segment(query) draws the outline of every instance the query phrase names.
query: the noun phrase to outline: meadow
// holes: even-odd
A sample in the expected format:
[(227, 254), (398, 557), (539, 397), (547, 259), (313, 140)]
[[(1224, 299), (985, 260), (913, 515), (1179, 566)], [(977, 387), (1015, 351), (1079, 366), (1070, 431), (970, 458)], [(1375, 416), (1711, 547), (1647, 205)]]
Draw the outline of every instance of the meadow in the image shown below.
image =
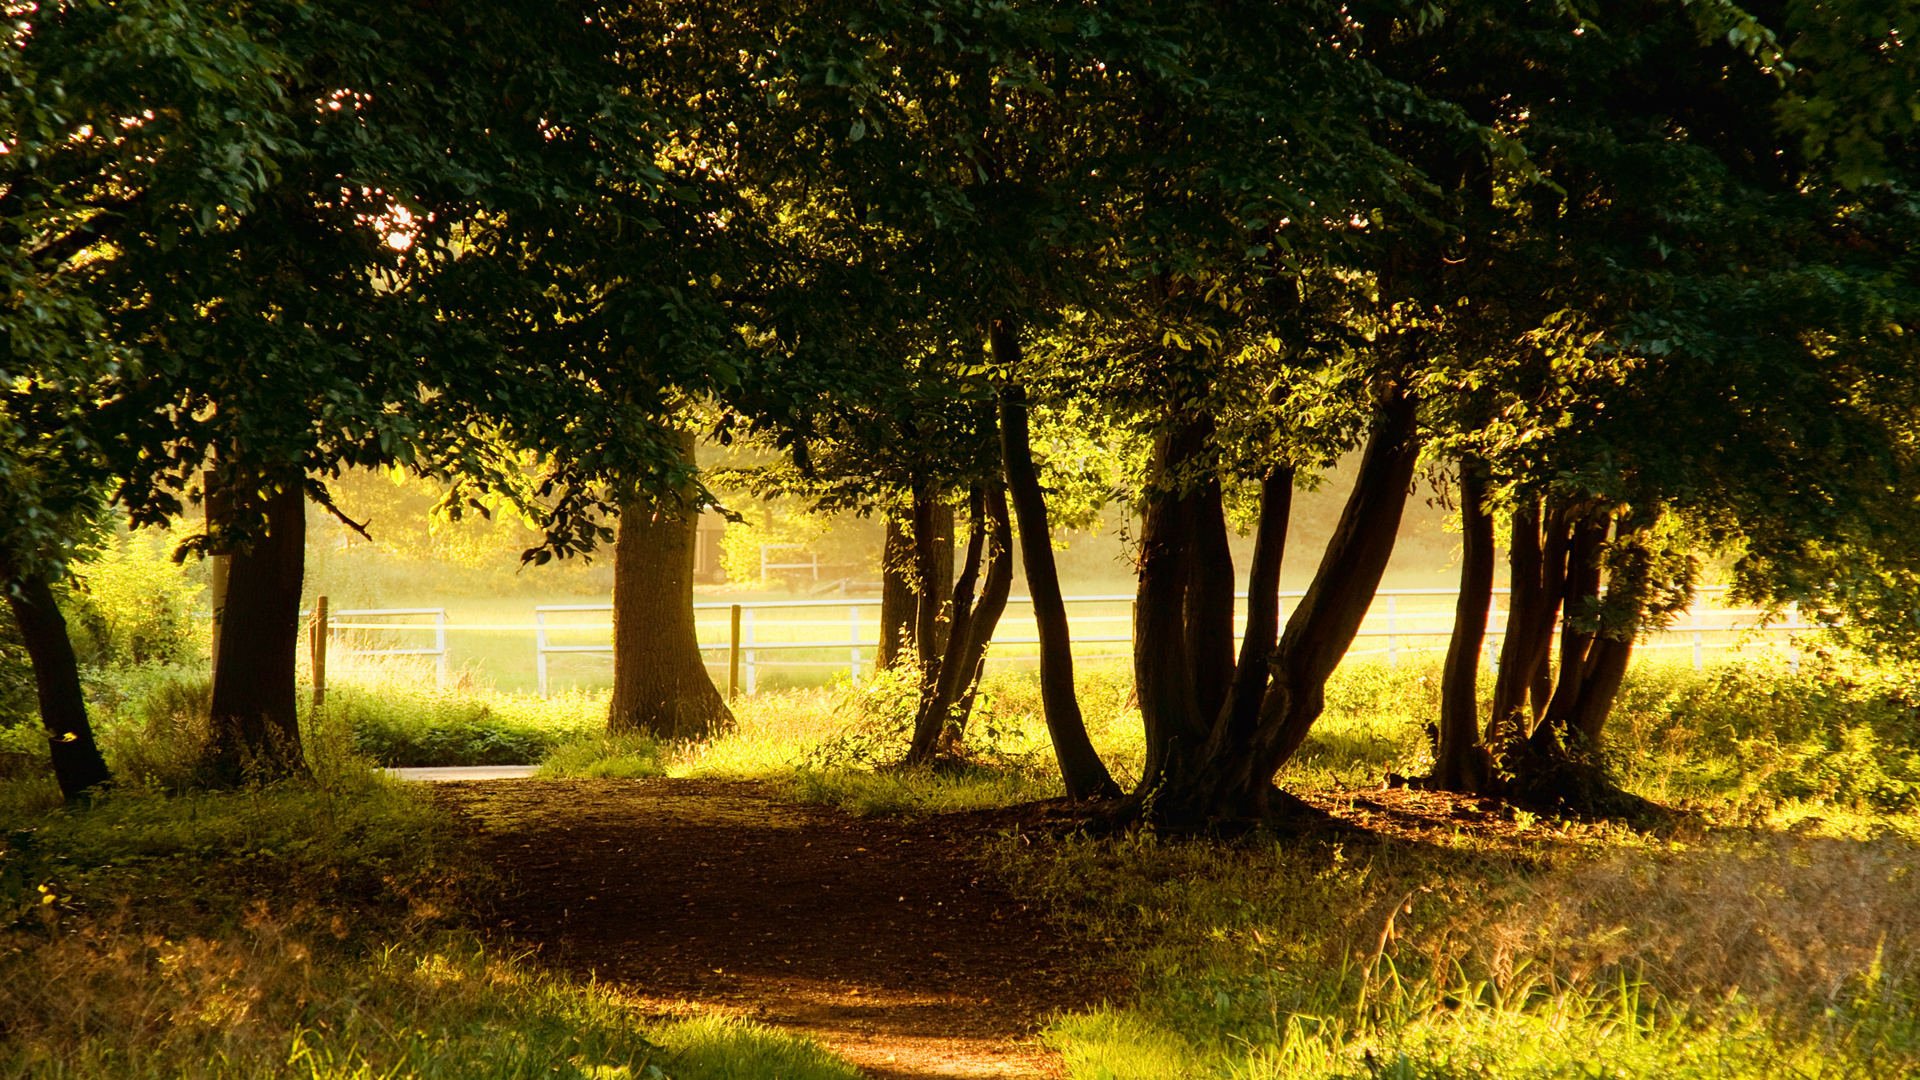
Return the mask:
[[(1920, 861), (1920, 716), (1913, 677), (1846, 657), (1813, 656), (1796, 670), (1776, 658), (1638, 665), (1617, 712), (1612, 769), (1628, 787), (1678, 812), (1655, 826), (1560, 821), (1482, 808), (1452, 834), (1218, 844), (1139, 834), (1103, 839), (1016, 830), (981, 856), (1059, 918), (1102, 972), (1122, 971), (1105, 1006), (1057, 1016), (1042, 1033), (1076, 1077), (1893, 1076), (1920, 1068), (1920, 926), (1911, 897)], [(63, 811), (45, 778), (17, 775), (0, 786), (8, 839), (1, 877), (7, 910), (0, 1012), (10, 1016), (0, 1057), (9, 1075), (851, 1076), (819, 1048), (747, 1022), (710, 1017), (666, 1023), (635, 1016), (619, 987), (567, 981), (481, 932), (490, 879), (419, 791), (384, 779), (371, 765), (538, 759), (543, 776), (755, 778), (787, 797), (870, 815), (922, 815), (1012, 805), (1058, 795), (1032, 677), (1016, 670), (989, 677), (971, 732), (972, 764), (934, 776), (890, 770), (910, 720), (911, 674), (739, 698), (735, 730), (706, 744), (671, 746), (601, 733), (602, 696), (431, 690), (408, 678), (337, 686), (309, 726), (313, 782), (228, 794), (188, 794), (200, 673), (156, 668), (96, 686), (102, 738), (124, 787), (88, 811)], [(1287, 782), (1325, 802), (1369, 800), (1388, 774), (1420, 772), (1438, 681), (1432, 666), (1354, 661), (1330, 685), (1327, 714)], [(1124, 780), (1138, 771), (1141, 744), (1124, 668), (1085, 670), (1079, 690), (1096, 742)]]

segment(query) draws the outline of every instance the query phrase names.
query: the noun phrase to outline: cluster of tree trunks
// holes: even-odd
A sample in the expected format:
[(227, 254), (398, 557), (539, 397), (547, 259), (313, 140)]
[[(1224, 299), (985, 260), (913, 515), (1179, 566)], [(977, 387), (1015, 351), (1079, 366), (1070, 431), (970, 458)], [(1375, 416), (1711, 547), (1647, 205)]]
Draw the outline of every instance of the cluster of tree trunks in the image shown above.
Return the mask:
[[(706, 668), (700, 652), (693, 606), (693, 592), (699, 506), (696, 491), (689, 485), (653, 498), (631, 493), (621, 500), (617, 526), (613, 604), (614, 644), (614, 683), (609, 706), (608, 730), (613, 733), (642, 733), (664, 740), (705, 740), (731, 727), (734, 717)], [(690, 431), (677, 435), (682, 460), (691, 465), (695, 441)]]
[(1233, 574), (1218, 476), (1212, 460), (1213, 423), (1204, 415), (1174, 416), (1156, 442), (1143, 515), (1134, 647), (1136, 685), (1146, 729), (1148, 758), (1141, 783), (1124, 814), (1182, 828), (1228, 827), (1283, 815), (1298, 804), (1275, 789), (1273, 777), (1300, 746), (1323, 708), (1325, 682), (1355, 637), (1391, 555), (1418, 453), (1414, 403), (1397, 384), (1384, 384), (1353, 489), (1308, 591), (1280, 631), (1278, 587), (1291, 499), (1292, 471), (1279, 467), (1264, 477), (1249, 588), (1249, 622), (1237, 659), (1232, 649)]
[[(969, 495), (969, 537), (958, 581), (949, 586), (941, 572), (942, 560), (936, 535), (916, 545), (922, 619), (916, 638), (920, 663), (920, 692), (910, 746), (903, 763), (914, 767), (961, 755), (965, 724), (970, 713), (990, 640), (1005, 608), (1011, 584), (1011, 531), (1005, 493), (998, 483), (975, 484)], [(946, 545), (946, 565), (951, 566), (951, 544)], [(927, 613), (937, 610), (929, 621)]]
[[(1027, 397), (1018, 381), (1003, 386), (990, 425), (1001, 464), (999, 475), (972, 483), (968, 492), (968, 541), (954, 582), (953, 508), (930, 482), (914, 483), (909, 517), (889, 516), (884, 554), (879, 665), (892, 666), (912, 648), (921, 681), (913, 733), (904, 765), (923, 765), (962, 755), (962, 739), (992, 636), (1005, 609), (1012, 578), (1015, 523), (1018, 527), (1018, 548), (1034, 608), (1040, 645), (1040, 684), (1045, 719), (1065, 789), (1073, 799), (1113, 798), (1121, 794), (1089, 738), (1075, 693), (1070, 629), (1054, 560), (1045, 495), (1031, 451)], [(1006, 371), (1018, 370), (1022, 358), (1018, 329), (1002, 320), (989, 328), (989, 346)]]
[[(1438, 789), (1482, 793), (1549, 808), (1602, 813), (1618, 811), (1628, 798), (1606, 781), (1593, 756), (1630, 660), (1645, 578), (1627, 572), (1605, 582), (1605, 552), (1610, 539), (1626, 550), (1634, 544), (1639, 526), (1630, 515), (1591, 503), (1523, 496), (1514, 508), (1509, 539), (1509, 615), (1489, 712), (1483, 727), (1477, 714), (1479, 656), (1484, 639), (1494, 572), (1493, 528), (1482, 465), (1468, 460), (1461, 465), (1461, 505), (1464, 541), (1460, 595), (1443, 678), (1441, 716), (1436, 735), (1434, 772), (1420, 782)], [(1603, 601), (1629, 618), (1604, 630), (1597, 619)], [(1553, 654), (1556, 626), (1560, 643), (1557, 662)]]

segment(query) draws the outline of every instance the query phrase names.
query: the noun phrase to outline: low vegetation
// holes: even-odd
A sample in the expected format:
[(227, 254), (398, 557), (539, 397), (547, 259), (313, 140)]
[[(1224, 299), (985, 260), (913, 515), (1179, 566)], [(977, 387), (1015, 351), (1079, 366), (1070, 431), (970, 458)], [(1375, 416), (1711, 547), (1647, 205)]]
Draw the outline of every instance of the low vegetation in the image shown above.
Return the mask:
[[(1128, 973), (1104, 1007), (1055, 1019), (1044, 1033), (1076, 1077), (1892, 1076), (1920, 1069), (1920, 929), (1910, 917), (1920, 855), (1920, 714), (1912, 675), (1838, 655), (1789, 664), (1763, 656), (1708, 668), (1641, 664), (1621, 695), (1611, 770), (1630, 788), (1684, 813), (1655, 832), (1536, 818), (1463, 797), (1450, 834), (1371, 833), (1217, 846), (1138, 833), (1104, 840), (1012, 835), (990, 855), (1002, 873), (1057, 912), (1090, 957)], [(734, 1021), (643, 1023), (615, 988), (574, 984), (473, 933), (489, 883), (430, 804), (367, 765), (539, 762), (542, 776), (753, 778), (856, 813), (917, 815), (1012, 805), (1058, 795), (1033, 678), (1018, 670), (989, 676), (969, 731), (970, 758), (933, 771), (893, 768), (913, 716), (912, 673), (737, 700), (735, 729), (703, 744), (675, 745), (602, 733), (602, 698), (440, 694), (402, 681), (337, 687), (307, 730), (314, 781), (227, 793), (189, 793), (206, 682), (193, 671), (149, 665), (97, 676), (91, 686), (121, 788), (84, 812), (59, 809), (53, 785), (35, 773), (0, 783), (8, 839), (0, 873), (7, 922), (0, 985), (5, 1070), (19, 1076), (853, 1076), (814, 1046)], [(1298, 791), (1360, 793), (1426, 766), (1438, 676), (1431, 666), (1349, 663), (1329, 685), (1328, 712), (1289, 776)], [(1141, 749), (1125, 671), (1084, 672), (1080, 692), (1096, 742), (1123, 777), (1139, 769)]]
[(231, 793), (179, 795), (126, 786), (83, 812), (62, 811), (50, 783), (37, 779), (8, 781), (7, 838), (0, 852), (0, 1032), (0, 1075), (24, 1077), (409, 1077), (794, 1078), (841, 1080), (857, 1075), (813, 1045), (749, 1023), (705, 1019), (644, 1025), (616, 989), (568, 981), (475, 936), (472, 923), (486, 880), (420, 793), (351, 763), (316, 761), (317, 780)]

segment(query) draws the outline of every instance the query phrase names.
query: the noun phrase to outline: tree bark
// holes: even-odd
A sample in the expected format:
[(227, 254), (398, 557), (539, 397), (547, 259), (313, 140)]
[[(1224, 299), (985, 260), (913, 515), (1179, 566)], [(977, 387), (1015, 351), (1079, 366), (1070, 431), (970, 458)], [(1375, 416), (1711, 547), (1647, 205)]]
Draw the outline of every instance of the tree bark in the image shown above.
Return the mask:
[(931, 485), (923, 482), (914, 485), (912, 510), (915, 604), (914, 645), (923, 680), (930, 686), (938, 679), (938, 664), (945, 648), (949, 615), (948, 608), (953, 596), (954, 536), (954, 510)]
[(1589, 677), (1597, 633), (1593, 628), (1573, 626), (1573, 620), (1586, 618), (1599, 597), (1602, 574), (1600, 556), (1611, 519), (1604, 513), (1591, 513), (1574, 522), (1567, 554), (1564, 600), (1562, 604), (1560, 661), (1555, 685), (1544, 716), (1533, 732), (1536, 743), (1562, 739), (1572, 728)]
[(44, 576), (20, 574), (9, 564), (0, 564), (0, 580), (32, 665), (42, 723), (48, 736), (52, 768), (64, 798), (69, 802), (80, 801), (92, 790), (110, 784), (110, 773), (92, 734), (75, 653), (51, 586)]
[(1483, 466), (1470, 458), (1460, 463), (1460, 500), (1463, 542), (1462, 568), (1453, 629), (1444, 663), (1434, 770), (1428, 785), (1441, 790), (1465, 792), (1481, 790), (1490, 775), (1490, 758), (1478, 741), (1477, 676), (1490, 605), (1495, 560), (1493, 522), (1486, 504), (1486, 479)]
[(1291, 466), (1276, 468), (1262, 480), (1259, 517), (1248, 578), (1248, 615), (1227, 708), (1226, 735), (1229, 743), (1238, 743), (1250, 738), (1258, 722), (1260, 705), (1266, 689), (1270, 658), (1277, 644), (1280, 626), (1279, 588), (1289, 522), (1295, 470)]
[(1198, 754), (1208, 738), (1210, 718), (1199, 711), (1187, 621), (1187, 596), (1195, 578), (1190, 569), (1195, 533), (1188, 500), (1175, 491), (1177, 473), (1192, 452), (1188, 431), (1177, 429), (1162, 433), (1155, 441), (1150, 468), (1151, 481), (1143, 499), (1134, 609), (1133, 650), (1135, 693), (1142, 715), (1146, 746), (1141, 791), (1156, 789), (1165, 774), (1182, 772), (1187, 766), (1183, 760)]
[(886, 516), (882, 564), (882, 587), (880, 617), (880, 638), (876, 653), (876, 668), (890, 669), (912, 644), (915, 613), (915, 592), (913, 582), (913, 551), (909, 528), (891, 513)]
[(1566, 504), (1557, 503), (1547, 510), (1538, 496), (1523, 501), (1515, 510), (1509, 544), (1509, 612), (1485, 743), (1495, 751), (1530, 736), (1544, 714), (1551, 691), (1552, 674), (1549, 657), (1563, 599), (1571, 525)]
[(305, 494), (300, 479), (282, 479), (262, 497), (266, 531), (231, 552), (227, 595), (218, 642), (209, 722), (208, 769), (213, 782), (229, 785), (282, 778), (306, 771), (297, 716), (296, 662), (301, 634), (300, 602), (303, 583), (306, 524)]
[(1020, 368), (1020, 347), (1016, 329), (1006, 320), (996, 320), (990, 329), (990, 343), (995, 359), (1011, 377), (1000, 393), (999, 417), (1004, 469), (1011, 506), (1019, 529), (1019, 543), (1040, 641), (1040, 680), (1045, 717), (1067, 794), (1075, 799), (1116, 797), (1120, 791), (1090, 742), (1077, 701), (1073, 676), (1070, 630), (1054, 562), (1045, 500), (1031, 453), (1025, 388), (1012, 379)]
[[(608, 715), (609, 733), (641, 733), (664, 740), (706, 739), (730, 727), (734, 717), (707, 671), (699, 649), (693, 606), (693, 582), (698, 515), (689, 489), (652, 498), (633, 493), (621, 501), (617, 528), (613, 598), (614, 646), (614, 683)], [(691, 433), (677, 435), (684, 458), (691, 462), (694, 447)]]
[(1184, 599), (1187, 654), (1193, 669), (1194, 689), (1200, 716), (1210, 723), (1227, 703), (1236, 671), (1233, 634), (1235, 579), (1219, 478), (1209, 475), (1184, 501), (1190, 509), (1192, 533), (1188, 585)]

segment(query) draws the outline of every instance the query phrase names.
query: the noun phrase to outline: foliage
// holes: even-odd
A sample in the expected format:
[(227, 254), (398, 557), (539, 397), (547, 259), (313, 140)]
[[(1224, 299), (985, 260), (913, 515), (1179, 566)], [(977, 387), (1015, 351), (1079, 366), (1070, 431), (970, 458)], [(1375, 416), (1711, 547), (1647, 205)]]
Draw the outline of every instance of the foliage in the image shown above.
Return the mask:
[(549, 749), (541, 760), (537, 775), (544, 778), (573, 777), (633, 779), (666, 775), (663, 748), (652, 738), (636, 733), (603, 734), (584, 736)]
[(350, 732), (354, 751), (383, 766), (535, 764), (558, 745), (592, 732), (604, 724), (604, 707), (598, 708), (583, 695), (565, 695), (549, 699), (508, 695), (481, 696), (453, 691), (441, 691), (390, 680), (370, 685), (343, 683), (330, 688), (324, 710), (326, 721)]
[(203, 604), (203, 589), (189, 569), (173, 559), (169, 536), (143, 532), (113, 537), (79, 567), (65, 611), (81, 665), (99, 667), (178, 663), (207, 654), (205, 619), (198, 610)]

